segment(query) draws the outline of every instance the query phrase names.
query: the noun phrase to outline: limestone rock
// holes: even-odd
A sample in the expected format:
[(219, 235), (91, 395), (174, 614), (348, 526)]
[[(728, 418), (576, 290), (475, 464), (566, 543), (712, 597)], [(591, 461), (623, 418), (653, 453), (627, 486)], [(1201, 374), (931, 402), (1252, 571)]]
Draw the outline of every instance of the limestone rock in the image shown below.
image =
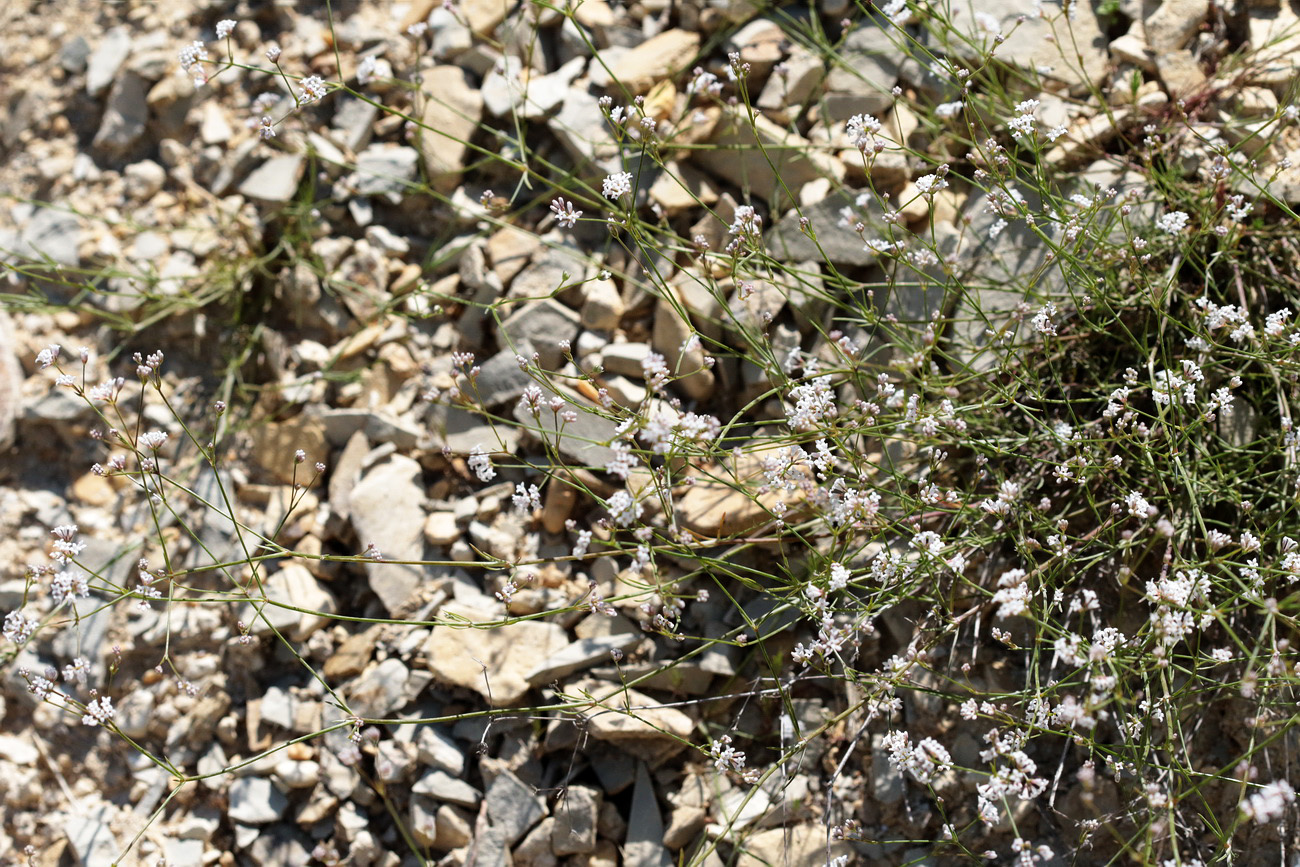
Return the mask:
[(845, 168), (839, 160), (814, 148), (806, 139), (777, 125), (762, 115), (756, 116), (753, 125), (742, 111), (730, 110), (723, 114), (709, 141), (713, 147), (693, 152), (693, 161), (715, 175), (768, 202), (773, 209), (791, 205), (800, 188), (808, 182), (824, 176), (838, 183), (844, 178)]
[(845, 841), (828, 839), (827, 829), (819, 825), (803, 824), (788, 828), (774, 828), (759, 832), (745, 839), (741, 846), (737, 867), (761, 867), (765, 865), (780, 864), (786, 867), (819, 867), (841, 856), (853, 859), (854, 849)]
[(479, 90), (472, 86), (466, 72), (457, 66), (436, 66), (423, 73), (421, 91), (424, 104), (421, 113), (421, 127), (418, 144), (431, 184), (440, 191), (450, 192), (459, 184), (469, 140), (473, 137), (483, 113), (483, 99)]
[(0, 311), (0, 449), (13, 445), (17, 421), (21, 413), (23, 373), (21, 363), (16, 353), (13, 325), (7, 313)]
[[(352, 521), (360, 547), (374, 544), (385, 560), (414, 561), (424, 559), (424, 493), (419, 462), (401, 455), (393, 455), (389, 461), (370, 470), (351, 491), (348, 502)], [(370, 585), (390, 614), (402, 609), (417, 588), (428, 579), (421, 566), (378, 561), (366, 565)]]
[(521, 621), (491, 628), (474, 628), (469, 624), (495, 621), (497, 616), (478, 608), (450, 602), (440, 610), (440, 619), (463, 618), (466, 626), (435, 625), (425, 647), (429, 668), (437, 680), (476, 691), (497, 708), (518, 703), (530, 688), (527, 677), (539, 660), (547, 658), (568, 644), (565, 630), (557, 624), (534, 621)]
[(1026, 15), (1023, 7), (1008, 0), (972, 0), (959, 19), (954, 19), (953, 26), (964, 31), (970, 43), (953, 43), (967, 61), (973, 62), (994, 44), (994, 38), (999, 32), (1007, 37), (994, 53), (994, 58), (1059, 81), (1073, 88), (1099, 84), (1105, 77), (1109, 64), (1105, 38), (1091, 4), (1071, 4), (1069, 17), (1057, 4), (1044, 5), (1044, 17)]
[(270, 158), (251, 173), (239, 186), (239, 192), (246, 197), (270, 205), (284, 204), (294, 197), (305, 168), (305, 157), (300, 154), (287, 154)]
[(688, 68), (694, 60), (700, 45), (700, 34), (682, 29), (672, 29), (647, 40), (620, 57), (610, 67), (615, 81), (633, 95), (643, 94), (660, 81)]

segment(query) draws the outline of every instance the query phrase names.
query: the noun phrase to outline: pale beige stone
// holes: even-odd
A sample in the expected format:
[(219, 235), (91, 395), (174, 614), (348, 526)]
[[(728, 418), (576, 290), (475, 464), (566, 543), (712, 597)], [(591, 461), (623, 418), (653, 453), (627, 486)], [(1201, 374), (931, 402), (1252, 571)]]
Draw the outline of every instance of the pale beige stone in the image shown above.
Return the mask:
[(728, 110), (721, 118), (710, 139), (713, 148), (693, 152), (693, 160), (711, 173), (768, 202), (774, 212), (793, 203), (794, 197), (803, 185), (819, 177), (828, 177), (837, 182), (844, 180), (845, 166), (830, 154), (814, 146), (802, 136), (781, 127), (761, 115), (755, 116), (752, 123), (742, 110)]
[(466, 626), (439, 625), (434, 627), (425, 647), (429, 669), (439, 681), (475, 690), (497, 708), (519, 702), (530, 689), (526, 676), (542, 660), (569, 644), (566, 631), (557, 624), (534, 621), (524, 621), (488, 627), (471, 625), (493, 623), (500, 619), (499, 615), (463, 604), (451, 603), (440, 609), (439, 620), (461, 619)]
[(421, 90), (423, 104), (418, 144), (428, 174), (433, 185), (444, 192), (451, 192), (458, 184), (462, 173), (469, 140), (477, 128), (483, 112), (483, 99), (478, 89), (472, 87), (466, 73), (456, 66), (436, 66), (424, 72)]
[(700, 45), (700, 34), (680, 29), (672, 29), (647, 40), (616, 60), (611, 67), (614, 80), (635, 95), (645, 93), (659, 81), (685, 69), (694, 61)]
[(784, 867), (821, 867), (839, 856), (853, 857), (854, 851), (849, 844), (841, 840), (828, 840), (826, 828), (819, 825), (805, 824), (787, 828), (774, 828), (757, 833), (745, 839), (741, 846), (737, 867), (764, 867), (778, 863)]

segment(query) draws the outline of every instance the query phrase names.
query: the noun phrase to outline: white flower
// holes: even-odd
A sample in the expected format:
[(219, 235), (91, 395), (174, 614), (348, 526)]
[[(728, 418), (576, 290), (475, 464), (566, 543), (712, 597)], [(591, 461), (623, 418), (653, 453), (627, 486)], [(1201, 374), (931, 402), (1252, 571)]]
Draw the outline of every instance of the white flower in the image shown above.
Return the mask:
[(82, 723), (88, 726), (105, 725), (113, 719), (115, 712), (111, 700), (108, 696), (104, 696), (86, 705), (86, 713), (82, 719)]
[(234, 19), (223, 19), (217, 23), (215, 29), (216, 37), (218, 40), (227, 38), (234, 29), (237, 23)]
[(325, 81), (319, 76), (312, 75), (305, 78), (300, 82), (302, 89), (300, 97), (302, 103), (309, 104), (318, 101), (326, 95), (327, 91), (327, 87)]
[(632, 174), (628, 172), (617, 172), (609, 175), (603, 180), (602, 193), (605, 197), (615, 200), (629, 194), (631, 190)]
[(1032, 320), (1032, 324), (1039, 332), (1050, 335), (1056, 335), (1056, 330), (1051, 318), (1056, 314), (1057, 309), (1053, 302), (1048, 301), (1044, 306)]
[(366, 84), (371, 81), (375, 74), (378, 64), (377, 56), (369, 55), (362, 59), (358, 66), (356, 75), (358, 84)]
[(1295, 791), (1286, 780), (1278, 780), (1264, 786), (1240, 805), (1241, 813), (1245, 818), (1253, 819), (1260, 825), (1278, 818), (1284, 814), (1288, 805), (1295, 801)]
[(1133, 491), (1126, 496), (1125, 501), (1130, 515), (1141, 518), (1147, 517), (1149, 508), (1149, 503), (1139, 492)]
[(555, 215), (558, 224), (565, 228), (573, 228), (584, 211), (575, 209), (572, 202), (568, 201), (561, 197), (557, 197), (550, 203), (550, 209)]
[(168, 433), (155, 430), (140, 435), (138, 444), (142, 447), (156, 450), (162, 446), (166, 441), (168, 437)]
[(729, 228), (729, 232), (734, 235), (756, 237), (761, 234), (762, 218), (757, 214), (752, 206), (747, 205), (736, 208), (733, 222)]
[(1253, 204), (1245, 201), (1244, 195), (1235, 195), (1229, 198), (1227, 205), (1227, 212), (1231, 221), (1238, 223), (1243, 222), (1253, 209)]
[(846, 122), (846, 131), (853, 146), (861, 151), (865, 151), (872, 143), (874, 135), (881, 129), (881, 122), (873, 116), (868, 114), (859, 114), (852, 117)]
[(471, 449), (471, 454), (467, 461), (467, 466), (474, 471), (481, 482), (490, 482), (496, 474), (489, 456), (484, 453), (481, 445), (476, 445)]
[(611, 518), (617, 526), (625, 527), (629, 526), (641, 516), (643, 509), (642, 505), (629, 492), (622, 490), (612, 495), (606, 503), (606, 507), (610, 514)]
[(2, 635), (7, 639), (17, 644), (23, 644), (33, 633), (37, 625), (36, 621), (27, 617), (18, 611), (13, 611), (5, 616)]
[(1186, 226), (1189, 219), (1189, 215), (1182, 211), (1172, 211), (1162, 214), (1156, 221), (1156, 227), (1162, 231), (1172, 235), (1179, 234)]
[(61, 350), (60, 344), (50, 344), (36, 356), (35, 362), (38, 369), (46, 369), (55, 363)]
[(918, 193), (925, 196), (932, 196), (938, 192), (947, 188), (949, 185), (945, 178), (941, 177), (936, 174), (929, 174), (915, 180), (915, 186)]
[[(188, 74), (194, 74), (192, 69), (202, 61), (206, 61), (209, 57), (204, 44), (200, 41), (195, 41), (182, 48), (178, 55), (183, 70)], [(202, 75), (201, 71), (196, 78)]]

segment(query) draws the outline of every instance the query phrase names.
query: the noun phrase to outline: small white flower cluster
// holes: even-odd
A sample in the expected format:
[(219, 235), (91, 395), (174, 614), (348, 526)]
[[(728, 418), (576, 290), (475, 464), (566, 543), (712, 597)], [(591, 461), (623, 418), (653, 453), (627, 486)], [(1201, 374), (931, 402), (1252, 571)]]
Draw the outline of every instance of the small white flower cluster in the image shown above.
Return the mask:
[(614, 493), (606, 502), (606, 508), (610, 515), (611, 520), (618, 526), (627, 527), (639, 519), (643, 512), (643, 506), (631, 493), (625, 490), (621, 490)]
[(1031, 323), (1036, 330), (1047, 335), (1054, 335), (1057, 333), (1052, 318), (1058, 312), (1055, 303), (1048, 301), (1032, 319)]
[[(814, 659), (823, 660), (837, 656), (847, 643), (854, 641), (855, 626), (850, 622), (838, 623), (830, 605), (830, 593), (847, 588), (850, 572), (841, 564), (837, 563), (830, 566), (827, 590), (811, 583), (805, 587), (804, 594), (812, 605), (813, 611), (820, 624), (818, 637), (810, 645), (800, 642), (792, 652), (792, 659), (799, 664), (806, 664)], [(875, 630), (868, 622), (861, 630), (869, 634)]]
[[(914, 182), (915, 188), (920, 195), (931, 198), (936, 194), (941, 191), (948, 188), (949, 184), (943, 174), (937, 173), (925, 175), (919, 178)], [(940, 167), (946, 170), (946, 166)]]
[(1289, 806), (1295, 802), (1296, 795), (1294, 790), (1287, 780), (1277, 780), (1264, 786), (1257, 792), (1252, 793), (1239, 807), (1244, 818), (1253, 820), (1260, 825), (1280, 818)]
[(650, 388), (658, 394), (663, 394), (671, 374), (663, 355), (656, 352), (649, 352), (642, 360), (643, 379)]
[(698, 66), (693, 69), (693, 76), (686, 89), (686, 95), (690, 97), (698, 94), (708, 94), (716, 97), (722, 93), (723, 85), (715, 74), (707, 71)]
[(868, 522), (875, 518), (880, 511), (881, 495), (875, 491), (866, 489), (848, 487), (842, 478), (836, 478), (829, 489), (823, 489), (825, 494), (824, 502), (817, 503), (833, 527), (857, 522)]
[[(536, 385), (529, 385), (523, 391), (518, 402), (518, 406), (536, 417), (540, 415), (543, 404), (543, 391)], [(528, 360), (520, 356), (516, 356), (522, 370), (526, 367)]]
[(757, 782), (760, 775), (757, 769), (746, 769), (746, 757), (743, 753), (731, 746), (732, 740), (730, 736), (725, 734), (710, 744), (709, 755), (713, 760), (715, 769), (722, 772), (731, 771), (740, 775), (745, 782), (753, 784)]
[(522, 515), (527, 515), (542, 507), (540, 491), (537, 485), (533, 484), (526, 487), (523, 483), (517, 483), (512, 498), (512, 507), (515, 512)]
[(371, 54), (364, 57), (358, 65), (356, 72), (356, 78), (359, 85), (367, 85), (375, 76), (379, 66), (379, 60), (376, 55)]
[(1192, 405), (1195, 401), (1195, 384), (1188, 381), (1175, 372), (1168, 369), (1162, 369), (1156, 373), (1151, 386), (1152, 399), (1158, 404), (1163, 405), (1177, 404), (1180, 394), (1182, 403)]
[(1072, 695), (1066, 695), (1054, 710), (1053, 715), (1053, 721), (1068, 728), (1090, 730), (1095, 728), (1098, 720), (1096, 716), (1086, 704), (1080, 702)]
[(61, 351), (61, 346), (58, 344), (51, 344), (38, 353), (35, 359), (35, 363), (38, 369), (44, 370), (53, 365), (57, 360)]
[(1036, 863), (1043, 861), (1051, 861), (1054, 857), (1054, 852), (1050, 847), (1044, 844), (1034, 847), (1027, 841), (1018, 837), (1012, 841), (1011, 847), (1014, 854), (1014, 863), (1019, 867), (1031, 867)]
[(617, 200), (631, 194), (633, 175), (629, 172), (619, 172), (608, 175), (602, 183), (602, 195), (612, 200)]
[(19, 611), (10, 611), (5, 618), (2, 633), (4, 638), (16, 644), (23, 644), (30, 638), (38, 625), (37, 621), (27, 617)]
[(224, 19), (217, 22), (215, 28), (215, 32), (217, 40), (226, 39), (233, 31), (238, 23), (234, 19)]
[(721, 421), (714, 416), (681, 411), (675, 408), (659, 404), (644, 424), (638, 435), (644, 444), (658, 454), (674, 453), (691, 444), (705, 446), (715, 441), (721, 432)]
[(793, 431), (807, 431), (819, 426), (824, 422), (834, 420), (838, 415), (837, 398), (832, 387), (832, 376), (824, 375), (791, 388), (790, 397), (794, 402), (794, 406), (787, 410), (787, 422)]
[(899, 770), (910, 774), (921, 783), (928, 785), (933, 782), (943, 773), (953, 768), (953, 763), (947, 750), (934, 738), (926, 738), (913, 746), (906, 731), (897, 730), (887, 733), (882, 740), (882, 745), (889, 753), (888, 758), (891, 765)]
[(1007, 125), (1013, 138), (1018, 139), (1032, 135), (1035, 128), (1034, 112), (1040, 104), (1038, 100), (1030, 99), (1017, 104), (1016, 109), (1017, 115), (1009, 121)]
[(165, 444), (168, 438), (169, 434), (163, 431), (153, 430), (140, 435), (138, 441), (140, 447), (156, 451)]
[(1229, 197), (1226, 203), (1226, 208), (1229, 219), (1235, 223), (1243, 223), (1253, 209), (1253, 204), (1245, 201), (1245, 197), (1239, 194)]
[(56, 526), (50, 533), (55, 539), (51, 559), (58, 563), (65, 565), (69, 564), (73, 558), (80, 554), (86, 547), (84, 542), (75, 541), (78, 531), (77, 524)]
[(726, 253), (736, 253), (746, 244), (758, 249), (761, 240), (762, 224), (762, 218), (752, 206), (746, 205), (735, 208), (734, 218), (729, 228), (729, 233), (735, 236), (725, 249)]
[(302, 104), (310, 104), (318, 101), (324, 97), (328, 91), (326, 83), (320, 76), (313, 75), (304, 78), (300, 81), (301, 90), (299, 99)]
[(496, 475), (489, 455), (485, 454), (481, 445), (474, 445), (467, 460), (467, 465), (476, 475), (481, 482), (490, 482)]
[(1190, 607), (1195, 600), (1207, 604), (1210, 586), (1208, 578), (1196, 568), (1176, 572), (1173, 578), (1166, 577), (1146, 583), (1146, 595), (1156, 607), (1149, 617), (1153, 632), (1160, 644), (1156, 654), (1158, 663), (1167, 664), (1165, 652), (1184, 639), (1198, 627), (1204, 629), (1213, 622), (1213, 616), (1208, 610), (1197, 617)]
[(625, 481), (630, 472), (636, 468), (640, 463), (637, 457), (633, 454), (631, 445), (623, 441), (615, 441), (609, 446), (614, 453), (605, 465), (605, 471)]
[(1028, 584), (1026, 571), (1022, 569), (1013, 569), (1004, 572), (997, 581), (998, 588), (991, 600), (1000, 606), (996, 614), (998, 620), (1023, 614), (1027, 611), (1031, 592)]
[(103, 696), (88, 703), (85, 708), (86, 712), (82, 719), (83, 724), (89, 726), (106, 725), (114, 718), (115, 714), (111, 699), (107, 696)]
[(193, 78), (194, 84), (199, 87), (207, 83), (207, 76), (202, 67), (202, 62), (208, 60), (209, 56), (203, 42), (196, 40), (181, 49), (178, 55), (182, 70)]
[(1131, 491), (1125, 498), (1125, 502), (1129, 515), (1143, 519), (1148, 517), (1150, 506), (1147, 500), (1138, 491)]
[(550, 210), (556, 217), (557, 224), (565, 228), (573, 228), (584, 212), (575, 208), (572, 202), (558, 196), (550, 205)]
[(1013, 481), (1007, 480), (1000, 484), (996, 500), (986, 498), (979, 505), (982, 510), (991, 515), (1005, 515), (1010, 513), (1013, 505), (1020, 495), (1021, 486)]
[(1158, 217), (1156, 221), (1156, 228), (1170, 235), (1176, 235), (1181, 233), (1186, 227), (1189, 220), (1189, 216), (1186, 212), (1180, 211), (1168, 211)]
[(64, 667), (62, 672), (64, 680), (70, 682), (74, 682), (84, 686), (87, 682), (90, 669), (90, 661), (84, 657), (79, 656), (74, 658), (72, 662)]
[(1022, 731), (1014, 731), (1005, 735), (995, 728), (984, 737), (990, 748), (980, 752), (981, 760), (997, 766), (984, 783), (977, 785), (978, 811), (981, 820), (990, 825), (997, 823), (1001, 815), (997, 805), (1012, 797), (1017, 797), (1023, 800), (1032, 800), (1045, 792), (1049, 784), (1046, 779), (1036, 776), (1037, 765), (1023, 750), (1028, 734)]
[(884, 141), (876, 138), (876, 134), (880, 131), (882, 124), (877, 118), (868, 114), (859, 114), (851, 117), (846, 124), (846, 132), (852, 145), (864, 154), (869, 150), (877, 153), (884, 149), (886, 145)]

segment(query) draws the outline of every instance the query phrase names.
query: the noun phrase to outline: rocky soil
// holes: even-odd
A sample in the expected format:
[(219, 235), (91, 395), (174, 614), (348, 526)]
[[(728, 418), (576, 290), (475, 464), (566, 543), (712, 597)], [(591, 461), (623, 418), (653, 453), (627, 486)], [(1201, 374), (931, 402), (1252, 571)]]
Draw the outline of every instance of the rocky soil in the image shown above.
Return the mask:
[[(876, 255), (840, 214), (877, 226), (883, 214), (856, 209), (868, 178), (843, 122), (870, 112), (892, 143), (873, 162), (872, 183), (906, 206), (900, 218), (956, 254), (995, 223), (985, 200), (956, 189), (916, 196), (941, 121), (917, 111), (960, 98), (947, 77), (897, 53), (881, 30), (844, 2), (781, 5), (780, 15), (742, 2), (584, 2), (568, 17), (539, 4), (462, 0), (454, 13), (429, 0), (336, 4), (332, 18), (317, 4), (10, 2), (0, 12), (0, 249), (6, 280), (0, 335), (0, 548), (5, 553), (0, 610), (19, 609), (30, 591), (23, 564), (47, 562), (52, 528), (76, 523), (87, 546), (79, 561), (119, 585), (133, 584), (141, 557), (192, 571), (187, 585), (208, 601), (78, 606), (79, 619), (6, 650), (0, 719), (0, 854), (39, 865), (106, 865), (132, 842), (125, 864), (390, 864), (427, 863), (662, 867), (695, 857), (700, 864), (917, 863), (926, 846), (828, 839), (827, 828), (853, 818), (868, 838), (925, 839), (940, 821), (850, 716), (851, 687), (815, 677), (786, 690), (745, 638), (770, 636), (768, 655), (800, 637), (769, 593), (703, 594), (665, 631), (666, 586), (691, 597), (714, 586), (692, 562), (665, 562), (649, 584), (627, 559), (565, 560), (602, 505), (540, 470), (563, 465), (589, 491), (607, 497), (615, 423), (585, 412), (561, 431), (528, 432), (520, 355), (551, 371), (602, 370), (598, 385), (550, 386), (558, 406), (642, 405), (650, 352), (695, 373), (672, 386), (686, 408), (753, 426), (784, 415), (757, 368), (730, 357), (711, 367), (686, 341), (696, 331), (733, 346), (770, 324), (773, 345), (826, 350), (816, 316), (829, 279), (881, 280)], [(1063, 58), (1047, 24), (1017, 4), (977, 0), (968, 25), (1012, 31), (998, 56), (1044, 76), (1039, 118), (1064, 129), (1048, 161), (1086, 188), (1127, 182), (1105, 147), (1183, 100), (1206, 135), (1240, 138), (1275, 112), (1295, 72), (1300, 21), (1289, 5), (1182, 0), (1076, 7), (1074, 56)], [(63, 345), (63, 369), (78, 373), (77, 348), (91, 348), (87, 383), (133, 372), (132, 353), (164, 352), (163, 389), (128, 421), (171, 433), (166, 465), (189, 490), (160, 517), (127, 481), (91, 471), (110, 451), (88, 434), (103, 423), (34, 359), (51, 342)], [(730, 467), (704, 467), (676, 505), (678, 525), (712, 555), (756, 571), (780, 551), (735, 540), (767, 521), (767, 511), (715, 477), (758, 473), (743, 452)], [(548, 208), (555, 185), (575, 178), (595, 189), (609, 172), (633, 172), (636, 202), (700, 248), (633, 253), (600, 218), (565, 227)], [(727, 309), (702, 287), (741, 205), (758, 208), (770, 253), (806, 279), (732, 288)], [(113, 698), (120, 733), (199, 781), (174, 789), (170, 770), (109, 733), (35, 699), (21, 675), (60, 667), (85, 657), (91, 684)], [(998, 288), (1040, 263), (1043, 250), (1014, 229), (996, 237), (996, 254), (963, 259), (970, 304), (993, 321), (1016, 314), (1021, 295)], [(199, 84), (181, 69), (180, 48), (202, 39), (214, 65), (228, 52), (214, 27), (233, 18), (229, 52), (255, 67), (273, 42), (288, 73), (346, 82), (366, 98), (336, 92), (298, 111), (285, 81), (258, 69), (228, 68)], [(754, 787), (697, 747), (728, 731), (743, 739), (753, 767), (801, 734), (818, 733), (796, 760)], [(643, 101), (670, 172), (622, 145), (598, 100)], [(736, 105), (687, 93), (698, 66), (726, 85), (730, 51), (748, 66), (756, 131)], [(910, 645), (916, 613), (895, 608), (857, 657), (864, 671)], [(259, 609), (246, 560), (261, 536), (303, 556), (259, 569), (260, 593), (294, 607)], [(787, 15), (845, 31), (834, 63), (791, 36)], [(898, 283), (889, 312), (923, 319), (938, 301)], [(1055, 817), (1026, 812), (1016, 830), (1070, 848)], [(1231, 46), (1253, 49), (1255, 61), (1226, 79), (1215, 76)], [(923, 728), (928, 696), (919, 690), (906, 698), (907, 718)], [(978, 762), (977, 734), (957, 734), (968, 767)], [(516, 485), (540, 485), (537, 502), (515, 507)], [(820, 252), (800, 229), (796, 203), (819, 231)], [(359, 742), (336, 697), (367, 721)], [(199, 458), (205, 441), (218, 442), (218, 468)], [(775, 166), (751, 142), (755, 134), (781, 156)], [(1280, 195), (1300, 202), (1289, 172)], [(490, 413), (467, 412), (458, 390)], [(676, 298), (650, 288), (662, 274)]]

